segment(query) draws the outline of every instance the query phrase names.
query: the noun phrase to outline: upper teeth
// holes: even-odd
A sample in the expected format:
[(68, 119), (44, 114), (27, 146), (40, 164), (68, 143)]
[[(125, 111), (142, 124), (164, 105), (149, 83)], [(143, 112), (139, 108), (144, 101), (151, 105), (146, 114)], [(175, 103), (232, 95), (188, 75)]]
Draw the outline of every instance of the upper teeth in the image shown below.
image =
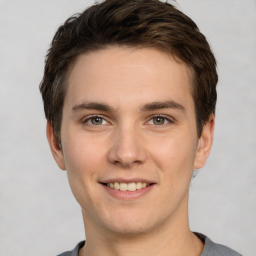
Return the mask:
[(146, 187), (147, 186), (149, 185), (146, 183), (139, 182), (135, 183), (136, 182), (129, 183), (115, 182), (113, 183), (107, 183), (107, 187), (108, 185), (109, 187), (117, 190), (126, 191), (133, 191), (141, 189)]

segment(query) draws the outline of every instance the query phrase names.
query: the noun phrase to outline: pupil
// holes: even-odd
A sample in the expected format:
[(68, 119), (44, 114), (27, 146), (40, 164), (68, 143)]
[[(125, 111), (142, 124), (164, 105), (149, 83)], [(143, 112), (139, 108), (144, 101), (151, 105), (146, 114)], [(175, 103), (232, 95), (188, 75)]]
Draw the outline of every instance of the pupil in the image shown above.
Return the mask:
[(160, 124), (160, 125), (164, 124), (164, 118), (160, 117), (158, 117), (154, 118), (155, 123), (154, 121), (154, 123), (158, 125)]
[(102, 123), (102, 118), (98, 117), (95, 117), (92, 121), (92, 123), (98, 125)]

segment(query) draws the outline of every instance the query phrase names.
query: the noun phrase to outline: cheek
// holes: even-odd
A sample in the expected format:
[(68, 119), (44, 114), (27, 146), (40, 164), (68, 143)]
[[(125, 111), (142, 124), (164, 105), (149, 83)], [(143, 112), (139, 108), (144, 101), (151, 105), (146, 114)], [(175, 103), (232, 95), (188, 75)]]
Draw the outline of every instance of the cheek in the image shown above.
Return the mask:
[(195, 155), (195, 147), (191, 141), (187, 140), (174, 140), (166, 144), (161, 147), (157, 152), (157, 164), (160, 169), (161, 183), (162, 183), (161, 190), (164, 195), (162, 205), (166, 204), (166, 197), (170, 205), (165, 205), (168, 209), (178, 207), (179, 203), (185, 198), (188, 192), (191, 181), (192, 175), (193, 166)]
[(67, 171), (68, 180), (73, 194), (78, 202), (84, 207), (91, 201), (90, 196), (93, 193), (90, 191), (95, 191), (93, 185), (97, 185), (97, 181), (99, 172), (103, 169), (102, 162), (100, 159), (102, 154), (100, 147), (95, 147), (95, 145), (88, 140), (87, 142), (85, 138), (73, 138), (66, 136), (63, 142), (63, 151), (64, 159)]
[[(67, 133), (63, 141), (64, 155), (64, 159), (68, 172), (76, 172), (77, 175), (82, 174), (89, 174), (93, 172), (96, 166), (100, 163), (100, 159), (104, 154), (103, 149), (105, 148), (99, 145), (99, 141), (92, 140), (92, 139), (77, 132)], [(68, 134), (75, 134), (75, 136), (70, 135)]]
[(154, 153), (151, 154), (155, 156), (156, 157), (154, 157), (160, 166), (165, 167), (185, 167), (185, 166), (193, 168), (193, 164), (195, 156), (196, 151), (196, 147), (191, 141), (187, 140), (180, 140), (176, 138), (174, 139), (168, 139), (168, 138), (161, 143), (159, 143), (159, 146), (153, 149)]

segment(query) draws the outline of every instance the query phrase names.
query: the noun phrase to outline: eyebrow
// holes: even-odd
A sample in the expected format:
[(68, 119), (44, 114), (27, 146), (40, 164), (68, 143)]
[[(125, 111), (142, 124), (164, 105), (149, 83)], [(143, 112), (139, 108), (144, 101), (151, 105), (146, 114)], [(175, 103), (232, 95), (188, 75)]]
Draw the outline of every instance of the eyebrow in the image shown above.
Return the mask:
[(154, 102), (147, 104), (142, 107), (142, 110), (143, 112), (156, 110), (161, 109), (175, 109), (183, 111), (185, 111), (185, 107), (182, 105), (172, 100), (164, 102)]
[(114, 112), (114, 109), (108, 105), (102, 103), (92, 102), (84, 102), (81, 104), (79, 104), (72, 107), (73, 112), (74, 111), (87, 109), (91, 109), (103, 111), (108, 112)]
[[(162, 102), (155, 102), (149, 103), (144, 105), (140, 110), (142, 112), (152, 111), (160, 109), (175, 109), (183, 111), (185, 111), (185, 107), (182, 105), (172, 100), (168, 101)], [(108, 112), (115, 112), (116, 110), (112, 107), (106, 104), (94, 102), (83, 102), (83, 103), (73, 106), (72, 109), (73, 111), (77, 111), (81, 110), (90, 109)]]

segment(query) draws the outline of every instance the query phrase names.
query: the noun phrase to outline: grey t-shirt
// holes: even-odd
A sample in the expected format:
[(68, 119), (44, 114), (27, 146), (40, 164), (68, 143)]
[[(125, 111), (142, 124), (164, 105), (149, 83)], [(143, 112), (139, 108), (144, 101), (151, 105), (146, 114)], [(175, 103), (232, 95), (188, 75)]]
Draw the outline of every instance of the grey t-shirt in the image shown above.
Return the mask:
[[(231, 249), (223, 245), (217, 244), (212, 241), (207, 237), (201, 234), (197, 233), (195, 233), (204, 243), (205, 244), (204, 247), (202, 254), (199, 256), (242, 256), (242, 255)], [(85, 241), (81, 242), (73, 249), (73, 251), (64, 252), (64, 253), (57, 255), (60, 256), (78, 256), (78, 253), (79, 249), (83, 247), (85, 243)]]

